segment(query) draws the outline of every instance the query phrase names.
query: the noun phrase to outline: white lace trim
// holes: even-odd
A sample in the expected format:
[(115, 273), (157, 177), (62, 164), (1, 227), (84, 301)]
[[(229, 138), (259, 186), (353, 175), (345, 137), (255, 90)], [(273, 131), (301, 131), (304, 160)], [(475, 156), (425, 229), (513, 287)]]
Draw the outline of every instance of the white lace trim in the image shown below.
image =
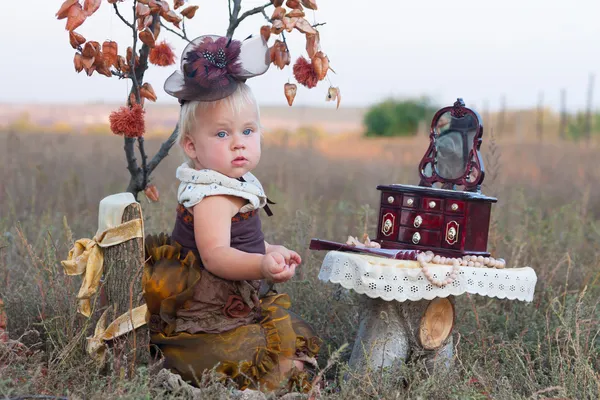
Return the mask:
[(213, 195), (230, 195), (243, 198), (249, 201), (240, 210), (241, 214), (247, 212), (264, 207), (268, 201), (261, 184), (255, 176), (249, 172), (242, 176), (246, 182), (242, 182), (213, 170), (206, 169), (198, 170), (191, 168), (186, 162), (177, 169), (176, 176), (181, 182), (178, 189), (178, 202), (187, 208), (192, 207), (198, 203), (205, 197)]
[[(319, 275), (319, 279), (336, 283), (372, 298), (380, 298), (387, 301), (415, 301), (423, 299), (431, 300), (436, 297), (456, 296), (467, 293), (497, 298), (532, 302), (537, 278), (535, 271), (531, 267), (498, 269), (490, 268), (460, 267), (457, 279), (451, 284), (438, 288), (430, 283), (420, 269), (418, 262), (397, 260), (345, 252), (329, 251), (324, 260)], [(449, 277), (453, 266), (428, 264), (429, 271), (438, 279)]]

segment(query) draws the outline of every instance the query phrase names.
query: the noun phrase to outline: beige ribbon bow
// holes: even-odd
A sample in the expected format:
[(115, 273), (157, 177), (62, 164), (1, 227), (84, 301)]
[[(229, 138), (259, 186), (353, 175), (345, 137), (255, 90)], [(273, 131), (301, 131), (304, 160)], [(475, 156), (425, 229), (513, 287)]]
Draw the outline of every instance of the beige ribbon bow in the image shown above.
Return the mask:
[(113, 321), (107, 328), (106, 325), (107, 314), (110, 308), (106, 309), (100, 318), (95, 328), (94, 337), (87, 337), (87, 352), (97, 361), (99, 365), (104, 365), (105, 360), (106, 348), (105, 342), (116, 338), (142, 326), (145, 324), (145, 317), (147, 310), (147, 305), (145, 304), (134, 309), (130, 312), (126, 312)]
[(79, 300), (78, 311), (88, 318), (91, 314), (91, 306), (90, 299), (98, 290), (100, 279), (103, 273), (103, 267), (104, 257), (102, 248), (113, 246), (134, 238), (138, 238), (143, 237), (143, 223), (141, 219), (135, 219), (122, 224), (108, 229), (95, 236), (93, 239), (80, 239), (76, 241), (74, 246), (69, 252), (68, 260), (61, 262), (67, 275), (78, 275), (85, 274), (77, 297)]

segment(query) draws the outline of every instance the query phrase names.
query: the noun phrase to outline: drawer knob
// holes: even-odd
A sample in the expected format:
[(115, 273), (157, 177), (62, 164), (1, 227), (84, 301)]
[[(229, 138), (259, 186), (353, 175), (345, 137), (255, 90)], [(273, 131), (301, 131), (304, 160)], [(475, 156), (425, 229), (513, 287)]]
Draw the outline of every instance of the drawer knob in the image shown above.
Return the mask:
[(431, 201), (427, 204), (430, 206), (428, 207), (432, 209), (436, 207), (436, 203), (435, 201)]
[(458, 204), (454, 203), (451, 206), (452, 211), (457, 211), (459, 207)]
[(412, 198), (408, 198), (407, 200), (407, 204), (408, 206), (412, 206), (414, 204), (414, 200)]
[(422, 217), (419, 215), (415, 218), (414, 222), (414, 226), (415, 228), (419, 228), (421, 225), (423, 221)]
[(419, 232), (415, 232), (412, 237), (412, 241), (414, 244), (418, 244), (419, 243), (421, 239), (421, 234), (420, 236)]
[(447, 238), (449, 242), (454, 242), (456, 238), (456, 231), (455, 227), (450, 227), (450, 229), (448, 231)]
[(388, 203), (391, 204), (394, 202), (394, 198), (393, 196), (389, 196), (387, 199)]

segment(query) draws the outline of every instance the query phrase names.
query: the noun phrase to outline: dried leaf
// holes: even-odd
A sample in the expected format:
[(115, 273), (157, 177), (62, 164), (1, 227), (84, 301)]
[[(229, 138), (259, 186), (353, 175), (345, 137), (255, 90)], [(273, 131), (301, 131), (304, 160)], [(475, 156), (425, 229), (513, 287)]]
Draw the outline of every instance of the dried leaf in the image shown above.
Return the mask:
[(87, 70), (89, 68), (93, 66), (95, 59), (94, 57), (88, 57), (82, 56), (82, 63), (83, 67)]
[(85, 37), (73, 31), (69, 32), (70, 43), (73, 48), (76, 49), (81, 45), (85, 43), (86, 41)]
[(154, 36), (152, 32), (149, 28), (147, 28), (143, 30), (145, 31), (140, 32), (139, 35), (140, 40), (151, 48), (155, 46), (155, 40)]
[(116, 68), (122, 72), (124, 73), (128, 73), (130, 70), (130, 68), (126, 59), (122, 56), (119, 56), (118, 55)]
[(271, 32), (275, 34), (280, 34), (284, 29), (284, 25), (282, 21), (280, 20), (274, 20), (271, 28)]
[(280, 19), (281, 19), (285, 16), (286, 12), (285, 8), (283, 7), (276, 7), (271, 17), (271, 20)]
[(126, 61), (128, 65), (131, 65), (133, 54), (133, 50), (131, 46), (129, 46), (126, 51)]
[(285, 0), (271, 0), (271, 2), (275, 7), (279, 7), (283, 5), (283, 1)]
[(169, 5), (166, 0), (162, 0), (158, 3), (160, 3), (161, 9), (161, 13), (167, 13), (171, 10), (170, 9)]
[(316, 34), (317, 32), (305, 18), (298, 18), (297, 23), (296, 21), (295, 28), (297, 29), (301, 32), (303, 33)]
[(84, 69), (87, 75), (90, 76), (91, 76), (96, 69), (96, 67), (92, 65), (93, 66), (87, 67), (84, 64)]
[(85, 0), (83, 9), (86, 15), (86, 16), (90, 16), (97, 11), (101, 4), (101, 0)]
[(317, 52), (319, 51), (320, 43), (320, 36), (318, 30), (316, 34), (306, 34), (306, 50), (310, 58), (312, 59)]
[(152, 87), (149, 83), (146, 82), (141, 86), (140, 91), (140, 96), (145, 98), (153, 102), (157, 101), (157, 97)]
[(304, 17), (305, 15), (305, 14), (302, 10), (296, 9), (291, 10), (286, 16), (292, 18), (297, 18)]
[(107, 77), (112, 77), (112, 74), (109, 67), (104, 62), (102, 65), (96, 66), (96, 72)]
[(83, 12), (81, 4), (76, 3), (70, 7), (68, 11), (67, 19), (67, 23), (65, 29), (69, 31), (75, 30), (78, 27), (85, 21), (86, 17), (85, 13)]
[(159, 1), (155, 0), (149, 0), (148, 5), (150, 7), (151, 13), (156, 13), (161, 11), (162, 9), (162, 7)]
[(153, 18), (152, 15), (148, 15), (148, 16), (140, 18), (137, 19), (138, 25), (138, 31), (141, 31), (149, 27), (152, 23)]
[(174, 0), (174, 8), (175, 10), (184, 5), (185, 3), (185, 1), (183, 0)]
[(340, 91), (338, 87), (334, 87), (330, 86), (328, 90), (326, 97), (326, 101), (330, 101), (337, 100), (336, 110), (340, 108), (339, 107), (341, 99), (341, 95)]
[(149, 4), (149, 0), (139, 0), (136, 2), (147, 5)]
[(287, 0), (286, 2), (286, 6), (289, 8), (302, 10), (303, 8), (299, 0)]
[(285, 84), (284, 85), (284, 93), (290, 107), (292, 104), (296, 95), (297, 90), (297, 86), (295, 84), (287, 83)]
[(262, 26), (260, 30), (260, 33), (265, 42), (268, 42), (271, 32), (271, 27), (268, 25), (264, 25), (266, 26)]
[(315, 10), (319, 9), (317, 7), (316, 0), (301, 0), (303, 5), (307, 8), (310, 9)]
[(320, 76), (321, 77), (323, 73), (323, 65), (322, 60), (319, 56), (314, 56), (312, 59), (312, 63), (313, 69), (316, 75), (318, 80), (321, 80)]
[(194, 16), (199, 7), (200, 6), (189, 6), (181, 11), (181, 16), (182, 14), (185, 18), (192, 19)]
[(150, 15), (150, 8), (146, 5), (138, 2), (136, 6), (136, 17), (141, 18)]
[(313, 56), (312, 60), (313, 68), (319, 80), (323, 80), (326, 76), (329, 68), (329, 63), (327, 57), (322, 53), (324, 52), (319, 51)]
[(159, 200), (159, 192), (155, 185), (153, 184), (149, 184), (144, 191), (145, 194), (148, 199), (153, 202), (158, 202)]
[(179, 24), (182, 20), (182, 18), (177, 15), (174, 11), (169, 11), (168, 13), (164, 14), (161, 13), (161, 16), (163, 16), (163, 18), (169, 22), (173, 23), (177, 28), (179, 28)]
[(279, 69), (283, 69), (285, 66), (290, 64), (291, 60), (290, 54), (285, 44), (281, 40), (276, 40), (273, 46), (270, 50), (270, 56), (271, 60)]
[(58, 20), (62, 19), (67, 18), (69, 10), (74, 4), (78, 3), (78, 0), (65, 0), (56, 14), (55, 14)]
[(118, 67), (118, 47), (117, 42), (111, 41), (105, 41), (102, 46), (102, 52), (104, 56), (105, 62), (108, 66), (113, 66)]
[(292, 32), (299, 18), (297, 17), (292, 18), (284, 17), (283, 21), (285, 30), (288, 32)]
[(92, 58), (96, 56), (96, 55), (100, 50), (100, 45), (98, 42), (94, 41), (88, 41), (84, 46), (82, 53), (83, 57), (90, 58)]
[(73, 59), (75, 69), (77, 73), (81, 72), (82, 69), (83, 71), (83, 59), (81, 54), (79, 53), (75, 53), (74, 60)]

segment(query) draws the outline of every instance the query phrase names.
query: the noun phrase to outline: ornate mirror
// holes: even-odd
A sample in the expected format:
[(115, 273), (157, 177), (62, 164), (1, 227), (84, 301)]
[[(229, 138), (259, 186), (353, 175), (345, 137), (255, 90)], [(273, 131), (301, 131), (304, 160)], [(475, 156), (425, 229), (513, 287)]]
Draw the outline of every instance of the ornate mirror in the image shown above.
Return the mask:
[(432, 120), (430, 131), (430, 144), (418, 167), (421, 179), (420, 186), (432, 187), (438, 181), (443, 189), (455, 189), (457, 185), (463, 186), (466, 191), (480, 192), (480, 187), (484, 177), (484, 169), (479, 150), (482, 142), (483, 127), (481, 119), (477, 112), (466, 107), (464, 101), (460, 98), (451, 106), (445, 107), (436, 112)]

